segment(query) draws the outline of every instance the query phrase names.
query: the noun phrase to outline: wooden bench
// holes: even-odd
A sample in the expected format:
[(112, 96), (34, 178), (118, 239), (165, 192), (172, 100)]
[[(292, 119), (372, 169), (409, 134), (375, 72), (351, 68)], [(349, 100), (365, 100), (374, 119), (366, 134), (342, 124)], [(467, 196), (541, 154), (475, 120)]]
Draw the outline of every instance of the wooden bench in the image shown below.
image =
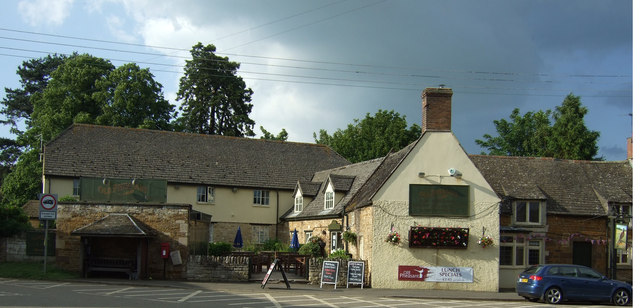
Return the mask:
[(90, 258), (87, 263), (87, 275), (91, 272), (121, 272), (127, 274), (130, 280), (134, 280), (137, 279), (136, 262), (132, 259), (110, 258)]

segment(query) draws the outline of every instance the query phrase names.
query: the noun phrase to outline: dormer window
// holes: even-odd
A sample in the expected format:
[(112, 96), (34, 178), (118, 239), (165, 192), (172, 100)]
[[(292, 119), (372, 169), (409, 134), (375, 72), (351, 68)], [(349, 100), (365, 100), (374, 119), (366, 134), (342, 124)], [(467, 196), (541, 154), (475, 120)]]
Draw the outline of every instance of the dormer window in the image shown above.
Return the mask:
[(301, 212), (303, 208), (303, 197), (300, 195), (299, 195), (295, 197), (295, 201), (294, 212)]
[(539, 201), (516, 201), (514, 208), (514, 216), (516, 224), (542, 224), (542, 203)]
[(332, 185), (328, 184), (325, 193), (325, 210), (334, 208), (334, 200), (335, 196)]

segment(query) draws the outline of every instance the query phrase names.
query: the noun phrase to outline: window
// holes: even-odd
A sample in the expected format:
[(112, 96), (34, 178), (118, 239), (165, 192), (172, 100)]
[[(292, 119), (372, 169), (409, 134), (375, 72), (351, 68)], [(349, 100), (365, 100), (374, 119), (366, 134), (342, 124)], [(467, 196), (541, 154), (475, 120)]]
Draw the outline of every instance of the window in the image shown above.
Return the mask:
[(632, 247), (630, 242), (629, 242), (626, 249), (616, 249), (617, 257), (617, 264), (622, 265), (631, 265), (632, 263)]
[(256, 205), (269, 205), (269, 191), (267, 190), (254, 190), (254, 198), (253, 203)]
[(334, 206), (334, 192), (332, 191), (326, 191), (325, 194), (325, 209), (332, 209)]
[(541, 224), (541, 216), (542, 209), (540, 201), (517, 201), (515, 205), (514, 210), (515, 222), (521, 224)]
[(252, 226), (253, 232), (253, 237), (254, 243), (260, 244), (264, 244), (269, 238), (269, 226), (263, 225), (254, 225)]
[(343, 243), (341, 236), (342, 235), (341, 232), (333, 231), (335, 232), (331, 232), (331, 253), (335, 252), (338, 249), (343, 249), (343, 247), (342, 243)]
[(505, 266), (518, 266), (543, 264), (542, 258), (543, 252), (542, 242), (539, 240), (533, 240), (527, 241), (523, 235), (504, 235), (500, 237), (500, 265)]
[(214, 203), (215, 192), (214, 187), (210, 186), (198, 186), (197, 189), (197, 202), (200, 203)]
[(312, 231), (305, 231), (305, 243), (308, 243), (309, 242), (311, 237), (312, 237)]
[(72, 195), (75, 196), (79, 196), (80, 194), (80, 179), (73, 179), (73, 190)]
[(466, 185), (435, 185), (409, 184), (409, 215), (414, 216), (447, 216), (468, 217), (470, 214), (470, 188)]
[(301, 196), (296, 196), (295, 198), (295, 202), (294, 211), (297, 212), (301, 212), (303, 208), (303, 197)]

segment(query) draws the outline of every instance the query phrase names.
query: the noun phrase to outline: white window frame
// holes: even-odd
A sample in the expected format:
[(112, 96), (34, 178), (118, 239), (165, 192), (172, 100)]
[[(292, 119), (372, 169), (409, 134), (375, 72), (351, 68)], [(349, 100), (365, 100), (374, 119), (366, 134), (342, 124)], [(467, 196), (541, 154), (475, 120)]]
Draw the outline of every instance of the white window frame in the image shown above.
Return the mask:
[(212, 186), (198, 186), (197, 188), (196, 199), (197, 203), (202, 203), (213, 204), (215, 201), (215, 188)]
[(77, 197), (78, 196), (80, 195), (80, 180), (79, 178), (75, 178), (74, 180), (73, 178), (73, 182), (72, 195)]
[[(544, 209), (544, 202), (539, 200), (517, 200), (513, 202), (513, 223), (519, 225), (543, 225)], [(535, 202), (538, 207), (538, 214), (537, 221), (532, 221), (531, 212), (531, 207)], [(524, 221), (518, 221), (519, 212), (518, 209), (519, 205), (525, 205), (525, 213)]]
[(302, 196), (300, 195), (299, 195), (295, 197), (294, 204), (294, 212), (301, 212), (303, 209), (303, 201), (304, 201)]
[(629, 241), (626, 249), (616, 249), (616, 261), (617, 265), (632, 265), (632, 246), (630, 242), (631, 241)]
[(338, 231), (332, 231), (330, 235), (331, 246), (329, 247), (331, 248), (330, 252), (332, 253), (339, 249), (344, 249), (342, 243), (342, 232)]
[[(503, 264), (501, 259), (499, 262), (500, 267), (509, 267), (518, 268), (527, 267), (531, 265), (540, 264), (544, 264), (544, 243), (541, 239), (527, 240), (524, 235), (509, 234), (501, 236), (500, 243), (501, 249), (511, 247), (511, 264)], [(538, 260), (530, 260), (531, 252), (538, 250)], [(502, 257), (502, 253), (500, 253), (500, 257)]]
[(254, 190), (253, 204), (255, 205), (268, 206), (269, 204), (269, 190)]
[(253, 233), (254, 243), (259, 244), (264, 244), (268, 239), (269, 241), (269, 233), (270, 227), (266, 225), (253, 225), (252, 228)]
[(311, 240), (310, 239), (313, 235), (312, 236), (313, 232), (314, 231), (304, 231), (305, 235), (305, 243), (307, 243)]

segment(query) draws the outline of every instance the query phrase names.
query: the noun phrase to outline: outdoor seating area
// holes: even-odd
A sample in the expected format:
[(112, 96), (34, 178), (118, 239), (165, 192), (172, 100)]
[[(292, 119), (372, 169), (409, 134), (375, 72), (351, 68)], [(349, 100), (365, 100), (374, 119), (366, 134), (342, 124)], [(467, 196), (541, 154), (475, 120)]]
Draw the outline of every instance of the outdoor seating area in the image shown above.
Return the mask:
[(136, 264), (135, 260), (131, 259), (111, 258), (91, 258), (87, 260), (87, 269), (85, 273), (85, 276), (92, 272), (121, 272), (127, 274), (130, 280), (134, 280), (137, 279), (136, 274)]
[(298, 276), (306, 276), (308, 271), (307, 268), (307, 260), (311, 257), (308, 255), (303, 255), (296, 252), (282, 252), (264, 251), (259, 253), (247, 252), (233, 252), (232, 255), (237, 256), (249, 256), (251, 261), (250, 269), (251, 273), (262, 273), (267, 271), (270, 265), (274, 260), (276, 256), (286, 272), (294, 274)]

